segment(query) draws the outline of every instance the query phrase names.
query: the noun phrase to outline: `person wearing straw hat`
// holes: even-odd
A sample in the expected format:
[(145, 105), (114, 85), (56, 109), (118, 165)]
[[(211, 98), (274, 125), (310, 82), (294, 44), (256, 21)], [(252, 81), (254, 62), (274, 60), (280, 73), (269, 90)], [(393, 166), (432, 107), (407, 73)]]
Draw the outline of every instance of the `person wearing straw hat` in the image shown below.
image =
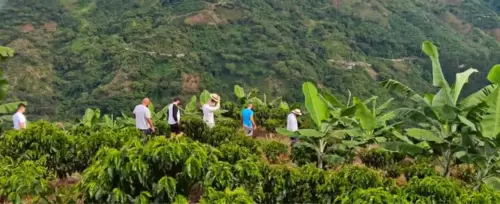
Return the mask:
[[(295, 109), (291, 111), (291, 112), (287, 117), (287, 130), (294, 132), (298, 131), (298, 125), (297, 116), (303, 115), (299, 109)], [(296, 138), (292, 138), (292, 142), (294, 143), (296, 142)]]
[(211, 94), (210, 97), (210, 99), (206, 105), (205, 103), (202, 107), (203, 113), (203, 119), (209, 128), (213, 128), (215, 125), (214, 114), (220, 107), (220, 96), (219, 96), (216, 94)]

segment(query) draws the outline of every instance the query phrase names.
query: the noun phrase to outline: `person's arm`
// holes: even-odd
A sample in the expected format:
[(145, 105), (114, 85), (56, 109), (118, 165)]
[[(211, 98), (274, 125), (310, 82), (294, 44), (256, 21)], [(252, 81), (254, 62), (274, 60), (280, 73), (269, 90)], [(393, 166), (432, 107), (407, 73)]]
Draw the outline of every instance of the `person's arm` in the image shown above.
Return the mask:
[(23, 115), (21, 118), (20, 116), (19, 126), (21, 129), (25, 129), (26, 127), (26, 119)]
[(146, 114), (145, 116), (148, 123), (149, 124), (152, 131), (155, 132), (155, 128), (152, 120), (151, 119), (151, 114), (149, 110), (147, 112), (146, 110)]
[(217, 105), (214, 107), (208, 105), (205, 107), (208, 111), (213, 112), (217, 111), (220, 107), (220, 105), (218, 102)]
[(173, 105), (172, 110), (172, 116), (173, 118), (176, 123), (178, 122), (178, 116), (177, 118), (178, 114), (178, 107), (175, 105)]
[(251, 121), (254, 127), (254, 129), (257, 129), (257, 126), (254, 120), (253, 113), (251, 116)]

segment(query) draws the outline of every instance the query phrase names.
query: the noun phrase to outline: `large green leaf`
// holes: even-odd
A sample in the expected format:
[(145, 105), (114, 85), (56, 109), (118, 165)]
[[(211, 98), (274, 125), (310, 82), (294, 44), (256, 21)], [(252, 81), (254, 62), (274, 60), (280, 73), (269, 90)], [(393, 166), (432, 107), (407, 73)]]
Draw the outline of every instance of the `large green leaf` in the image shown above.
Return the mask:
[(481, 127), (483, 136), (490, 138), (496, 138), (497, 136), (500, 132), (500, 102), (499, 104), (500, 98), (500, 89), (498, 86), (486, 99), (486, 103), (488, 107), (487, 109), (487, 113), (483, 116), (480, 122)]
[(493, 66), (488, 75), (487, 78), (491, 83), (496, 84), (500, 84), (500, 64), (498, 64)]
[(240, 99), (245, 97), (245, 93), (243, 88), (238, 85), (235, 85), (234, 88), (234, 94)]
[(13, 57), (14, 55), (14, 51), (13, 49), (8, 47), (0, 46), (0, 60), (1, 62), (2, 58)]
[(185, 110), (186, 113), (194, 113), (196, 112), (197, 102), (197, 98), (196, 96), (192, 96), (192, 97), (189, 103), (186, 105)]
[(151, 102), (150, 102), (147, 107), (152, 115), (156, 112), (155, 111), (154, 104)]
[(406, 129), (407, 135), (416, 139), (423, 141), (430, 141), (438, 143), (443, 143), (444, 141), (443, 139), (437, 136), (431, 131), (423, 129), (417, 128), (408, 128), (410, 129)]
[(92, 122), (95, 114), (94, 110), (93, 110), (89, 108), (87, 109), (86, 110), (82, 120), (83, 125), (87, 127), (91, 127), (92, 126)]
[(489, 85), (474, 93), (461, 100), (459, 103), (461, 109), (471, 109), (476, 107), (484, 102), (485, 102), (486, 98), (490, 93), (494, 91), (497, 86), (496, 84), (491, 84), (493, 85)]
[(345, 105), (333, 95), (327, 92), (322, 93), (324, 94), (320, 94), (320, 95), (326, 102), (330, 103), (331, 106), (336, 107), (343, 109), (346, 108)]
[(15, 112), (16, 111), (19, 104), (22, 103), (26, 105), (27, 105), (27, 102), (25, 101), (20, 101), (18, 102), (12, 102), (0, 105), (0, 114), (11, 114)]
[(107, 115), (107, 114), (103, 116), (103, 120), (105, 127), (112, 128), (114, 127), (114, 122), (109, 115)]
[(280, 103), (280, 108), (284, 111), (288, 112), (290, 110), (289, 106), (286, 102), (282, 101)]
[(154, 114), (154, 117), (152, 117), (154, 121), (162, 120), (163, 118), (167, 116), (168, 110), (168, 106), (166, 106), (161, 110), (159, 111)]
[(449, 88), (449, 86), (446, 80), (442, 71), (439, 59), (439, 55), (437, 47), (431, 42), (429, 41), (424, 41), (422, 47), (423, 52), (431, 59), (432, 63), (433, 84), (434, 86), (442, 88)]
[(209, 91), (205, 90), (200, 94), (200, 104), (207, 104), (210, 99), (210, 95)]
[(377, 106), (376, 113), (374, 114), (378, 115), (379, 114), (385, 109), (390, 106), (390, 105), (394, 99), (392, 98), (391, 98), (388, 100), (378, 107)]
[(303, 93), (305, 97), (305, 105), (308, 111), (309, 115), (312, 120), (316, 125), (316, 127), (320, 127), (323, 120), (327, 119), (328, 115), (326, 104), (322, 101), (318, 95), (318, 92), (315, 86), (310, 82), (306, 82), (305, 84), (304, 82), (302, 89), (303, 89)]
[(277, 133), (285, 136), (294, 137), (298, 136), (299, 134), (295, 132), (290, 131), (284, 128), (276, 128), (276, 131)]
[(396, 80), (391, 79), (381, 82), (381, 85), (388, 90), (396, 93), (397, 94), (401, 95), (406, 98), (411, 98), (409, 99), (419, 103), (423, 101), (423, 98), (419, 94), (409, 87), (402, 83)]
[(465, 83), (467, 83), (470, 76), (472, 74), (476, 72), (478, 72), (478, 70), (470, 68), (464, 72), (463, 72), (456, 74), (456, 79), (455, 84), (453, 88), (453, 103), (456, 105), (462, 89)]
[(483, 179), (483, 182), (488, 186), (493, 189), (497, 191), (500, 191), (500, 178), (493, 176)]
[(362, 101), (356, 97), (355, 98), (354, 96), (353, 101), (356, 106), (356, 110), (355, 115), (357, 119), (358, 119), (360, 123), (362, 128), (366, 131), (371, 131), (375, 129), (377, 125), (377, 121), (375, 116)]
[(325, 134), (313, 129), (301, 129), (297, 131), (301, 134), (300, 135), (304, 136), (315, 137), (321, 137), (325, 136)]
[(425, 150), (420, 147), (416, 145), (404, 143), (402, 142), (385, 142), (380, 144), (382, 148), (390, 151), (403, 153), (407, 153), (411, 155), (415, 155), (420, 154)]
[(443, 86), (433, 98), (432, 101), (432, 107), (435, 108), (441, 108), (445, 106), (449, 106), (454, 107), (453, 99), (451, 96), (450, 89)]

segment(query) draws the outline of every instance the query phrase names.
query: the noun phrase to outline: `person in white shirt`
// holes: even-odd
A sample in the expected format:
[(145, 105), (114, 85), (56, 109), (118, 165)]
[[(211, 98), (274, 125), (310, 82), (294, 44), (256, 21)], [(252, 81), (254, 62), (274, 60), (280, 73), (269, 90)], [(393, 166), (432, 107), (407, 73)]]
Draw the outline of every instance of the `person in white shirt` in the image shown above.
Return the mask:
[(178, 135), (181, 133), (180, 122), (180, 117), (181, 117), (179, 109), (178, 111), (178, 106), (180, 103), (180, 99), (178, 98), (174, 98), (171, 104), (169, 104), (168, 109), (168, 123), (170, 126), (171, 134), (172, 132), (173, 136)]
[(151, 114), (149, 108), (148, 110), (148, 106), (150, 103), (150, 99), (148, 98), (144, 98), (141, 104), (138, 105), (134, 108), (133, 113), (135, 117), (136, 124), (136, 128), (137, 128), (147, 135), (151, 135), (154, 131), (155, 133), (155, 128), (151, 119)]
[[(297, 116), (303, 115), (299, 109), (295, 109), (291, 111), (291, 112), (287, 117), (287, 130), (294, 132), (298, 131), (298, 125)], [(294, 143), (296, 142), (296, 138), (292, 138), (292, 142)]]
[(26, 119), (24, 115), (25, 109), (26, 108), (25, 104), (21, 103), (18, 106), (16, 113), (13, 116), (13, 126), (15, 130), (26, 129), (27, 120)]
[(220, 98), (219, 96), (215, 94), (211, 94), (210, 98), (211, 98), (208, 103), (203, 105), (202, 107), (203, 113), (203, 119), (209, 128), (213, 128), (215, 126), (214, 113), (218, 110), (220, 109)]

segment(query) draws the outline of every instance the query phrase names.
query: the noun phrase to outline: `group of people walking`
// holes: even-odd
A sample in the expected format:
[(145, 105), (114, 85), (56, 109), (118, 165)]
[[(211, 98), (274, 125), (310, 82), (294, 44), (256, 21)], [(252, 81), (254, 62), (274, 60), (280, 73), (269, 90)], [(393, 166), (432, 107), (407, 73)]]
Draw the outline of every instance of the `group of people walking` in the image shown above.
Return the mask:
[[(151, 114), (148, 108), (150, 102), (150, 98), (144, 98), (141, 104), (136, 106), (133, 112), (135, 119), (136, 123), (136, 127), (144, 133), (144, 134), (149, 135), (156, 131), (153, 121), (151, 119)], [(168, 114), (167, 121), (170, 127), (171, 132), (173, 136), (181, 135), (181, 125), (180, 127), (181, 115), (179, 110), (179, 106), (182, 101), (178, 98), (174, 98), (168, 106)], [(214, 113), (220, 109), (220, 97), (216, 94), (211, 94), (208, 102), (202, 105), (203, 117), (203, 121), (211, 128), (215, 126)]]
[[(133, 112), (135, 119), (137, 128), (147, 135), (151, 135), (155, 131), (155, 127), (151, 118), (151, 114), (148, 108), (150, 102), (150, 98), (144, 98), (142, 103), (136, 106)], [(181, 134), (181, 125), (180, 127), (181, 116), (179, 108), (181, 101), (179, 98), (174, 98), (171, 104), (168, 105), (168, 115), (167, 120), (171, 130), (172, 136), (177, 136)], [(202, 105), (203, 116), (203, 120), (209, 128), (213, 128), (215, 125), (215, 120), (214, 116), (216, 111), (220, 109), (220, 97), (216, 94), (211, 94), (208, 102)], [(246, 135), (249, 136), (254, 136), (254, 131), (257, 127), (254, 118), (253, 104), (248, 104), (246, 108), (241, 111), (241, 123)], [(298, 130), (298, 123), (297, 116), (303, 115), (299, 109), (293, 109), (287, 117), (287, 129), (294, 132)], [(295, 137), (292, 141), (295, 142)]]
[[(143, 132), (144, 134), (149, 135), (156, 131), (154, 124), (151, 117), (151, 113), (148, 107), (151, 102), (150, 98), (144, 98), (141, 103), (134, 108), (133, 112), (136, 128)], [(182, 101), (178, 98), (174, 98), (168, 106), (168, 115), (167, 120), (173, 137), (182, 134), (180, 123), (181, 119), (181, 115), (179, 110), (179, 106)], [(208, 102), (202, 105), (203, 116), (203, 120), (209, 128), (213, 128), (215, 125), (215, 121), (214, 116), (216, 111), (220, 109), (220, 97), (216, 94), (211, 94)], [(254, 136), (254, 131), (257, 127), (254, 118), (253, 104), (248, 104), (246, 108), (241, 111), (241, 123), (246, 135), (249, 136)], [(24, 115), (26, 105), (22, 103), (19, 104), (16, 112), (13, 116), (13, 125), (14, 129), (18, 130), (26, 128), (27, 121)], [(303, 115), (299, 109), (293, 109), (287, 117), (287, 129), (293, 132), (298, 131), (298, 123), (297, 116)], [(295, 137), (291, 140), (295, 143)]]

